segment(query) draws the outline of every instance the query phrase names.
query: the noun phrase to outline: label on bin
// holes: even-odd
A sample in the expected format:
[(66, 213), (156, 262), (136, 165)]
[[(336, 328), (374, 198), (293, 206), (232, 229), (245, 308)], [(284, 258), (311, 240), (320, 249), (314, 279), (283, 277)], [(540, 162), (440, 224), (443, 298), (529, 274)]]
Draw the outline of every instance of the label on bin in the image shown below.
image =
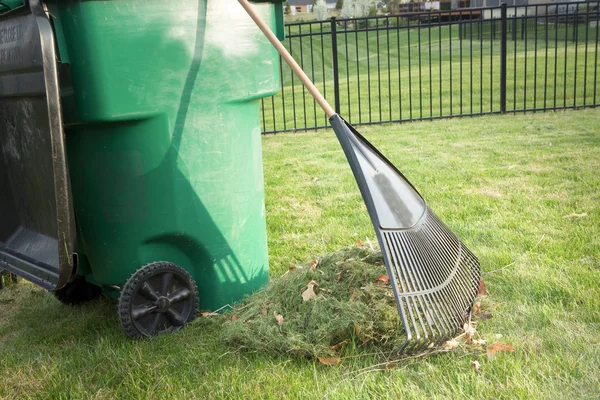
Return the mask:
[(39, 33), (36, 21), (34, 15), (26, 15), (4, 20), (0, 20), (0, 72), (4, 72), (20, 70), (42, 66), (42, 60), (40, 44)]

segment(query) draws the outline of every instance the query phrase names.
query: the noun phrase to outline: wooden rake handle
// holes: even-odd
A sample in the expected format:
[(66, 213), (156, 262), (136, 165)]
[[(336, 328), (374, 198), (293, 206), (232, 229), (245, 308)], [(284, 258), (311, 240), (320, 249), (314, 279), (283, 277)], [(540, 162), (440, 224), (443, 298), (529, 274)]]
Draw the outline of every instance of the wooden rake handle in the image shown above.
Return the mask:
[(334, 116), (335, 112), (334, 110), (319, 91), (310, 79), (298, 64), (292, 56), (258, 14), (253, 6), (246, 0), (237, 0), (246, 11), (260, 29), (273, 45), (282, 57), (301, 81), (324, 111), (328, 117)]

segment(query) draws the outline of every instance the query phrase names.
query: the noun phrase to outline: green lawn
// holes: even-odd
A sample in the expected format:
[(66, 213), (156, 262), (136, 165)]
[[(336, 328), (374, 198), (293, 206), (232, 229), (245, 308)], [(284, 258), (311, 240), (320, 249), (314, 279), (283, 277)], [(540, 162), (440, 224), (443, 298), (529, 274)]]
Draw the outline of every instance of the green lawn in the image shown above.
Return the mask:
[[(500, 110), (500, 35), (491, 36), (489, 22), (477, 22), (465, 25), (461, 37), (458, 25), (428, 28), (417, 27), (365, 32), (350, 32), (338, 31), (338, 66), (340, 89), (340, 111), (343, 116), (353, 123), (416, 119), (443, 116), (493, 112)], [(578, 26), (576, 43), (573, 29), (562, 24), (539, 25), (522, 37), (519, 31), (515, 39), (509, 34), (507, 44), (507, 110), (567, 107), (597, 104), (600, 100), (600, 86), (597, 82), (598, 48), (596, 41), (598, 29), (583, 25)], [(326, 126), (327, 122), (323, 113), (287, 67), (283, 66), (283, 90), (277, 95), (264, 101), (263, 125), (266, 131), (322, 126)], [(331, 34), (327, 32), (321, 37), (317, 26), (294, 26), (291, 33), (314, 36), (293, 37), (286, 40), (285, 44), (333, 105), (334, 99)], [(480, 41), (479, 29), (483, 30)]]
[[(481, 303), (493, 318), (478, 321), (477, 332), (490, 343), (498, 339), (516, 346), (516, 352), (490, 356), (462, 345), (453, 351), (401, 360), (389, 370), (377, 365), (386, 357), (358, 347), (347, 349), (339, 366), (327, 367), (314, 360), (251, 353), (222, 344), (218, 326), (208, 327), (200, 320), (174, 335), (138, 341), (129, 340), (119, 327), (115, 305), (104, 299), (76, 308), (64, 306), (47, 293), (25, 282), (0, 291), (0, 398), (259, 398), (394, 398), (557, 398), (596, 398), (600, 392), (600, 127), (600, 109), (575, 111), (479, 117), (363, 127), (359, 130), (395, 163), (418, 188), (435, 211), (479, 257), (490, 297)], [(280, 276), (290, 266), (356, 243), (357, 238), (375, 240), (368, 216), (342, 152), (331, 130), (290, 134), (263, 137), (271, 276)], [(470, 366), (475, 359), (482, 365), (477, 373)]]

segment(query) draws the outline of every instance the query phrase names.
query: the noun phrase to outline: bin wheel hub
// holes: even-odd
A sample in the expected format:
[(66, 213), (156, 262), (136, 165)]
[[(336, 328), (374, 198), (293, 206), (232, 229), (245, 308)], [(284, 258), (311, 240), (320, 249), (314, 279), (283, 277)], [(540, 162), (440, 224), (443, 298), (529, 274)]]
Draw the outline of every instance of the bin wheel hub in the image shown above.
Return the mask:
[(171, 304), (170, 303), (169, 299), (166, 297), (162, 297), (157, 300), (157, 304), (158, 308), (157, 311), (161, 313), (165, 313), (169, 308)]
[(198, 293), (196, 284), (190, 274), (180, 266), (166, 262), (155, 262), (140, 268), (131, 276), (123, 287), (119, 300), (119, 317), (124, 330), (130, 337), (149, 336), (159, 333), (172, 332), (181, 328), (193, 319), (198, 305)]

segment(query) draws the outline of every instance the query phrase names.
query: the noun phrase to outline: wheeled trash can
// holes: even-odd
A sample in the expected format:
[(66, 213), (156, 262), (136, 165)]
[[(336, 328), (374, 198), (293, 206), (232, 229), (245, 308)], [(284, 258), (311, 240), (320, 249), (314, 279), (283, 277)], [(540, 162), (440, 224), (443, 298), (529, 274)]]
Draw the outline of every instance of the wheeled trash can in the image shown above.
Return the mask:
[[(127, 334), (133, 337), (178, 329), (193, 318), (197, 309), (215, 310), (239, 300), (268, 282), (268, 267), (259, 110), (259, 99), (277, 93), (279, 82), (279, 57), (236, 0), (111, 0), (1, 0), (0, 9), (0, 267), (54, 292), (57, 298), (68, 305), (87, 301), (103, 293), (118, 302), (119, 318)], [(256, 6), (276, 30), (283, 33), (282, 4), (263, 0)]]

